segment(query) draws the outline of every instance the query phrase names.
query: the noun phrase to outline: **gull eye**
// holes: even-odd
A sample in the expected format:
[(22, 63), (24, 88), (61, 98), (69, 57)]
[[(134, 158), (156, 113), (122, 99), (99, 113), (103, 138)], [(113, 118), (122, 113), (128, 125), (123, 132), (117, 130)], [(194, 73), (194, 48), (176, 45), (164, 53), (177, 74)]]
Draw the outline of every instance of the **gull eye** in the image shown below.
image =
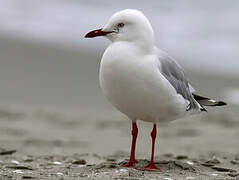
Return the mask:
[(121, 23), (117, 24), (117, 27), (121, 28), (124, 27), (124, 23)]

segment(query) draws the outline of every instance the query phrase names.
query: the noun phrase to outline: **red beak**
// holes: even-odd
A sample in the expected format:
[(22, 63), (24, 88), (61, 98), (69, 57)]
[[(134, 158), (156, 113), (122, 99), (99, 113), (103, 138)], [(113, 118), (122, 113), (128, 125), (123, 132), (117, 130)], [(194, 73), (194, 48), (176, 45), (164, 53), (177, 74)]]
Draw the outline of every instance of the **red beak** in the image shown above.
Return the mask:
[(105, 31), (102, 31), (102, 29), (99, 29), (91, 31), (85, 35), (85, 38), (93, 38), (99, 36), (104, 36), (110, 33), (112, 33), (112, 31), (107, 31), (109, 32)]

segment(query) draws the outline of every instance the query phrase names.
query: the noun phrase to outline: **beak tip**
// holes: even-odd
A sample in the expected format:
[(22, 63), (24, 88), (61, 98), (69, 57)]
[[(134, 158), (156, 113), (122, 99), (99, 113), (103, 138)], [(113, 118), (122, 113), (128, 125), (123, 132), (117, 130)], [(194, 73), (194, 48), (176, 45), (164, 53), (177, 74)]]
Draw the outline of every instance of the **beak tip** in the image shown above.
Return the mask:
[(85, 34), (84, 38), (92, 38), (91, 34), (90, 33), (86, 33), (88, 34)]
[(91, 31), (87, 33), (84, 37), (87, 38), (93, 38), (97, 36), (100, 36), (102, 31), (100, 30), (102, 29), (97, 29), (92, 31)]
[(112, 31), (107, 31), (109, 32), (103, 31), (101, 30), (103, 29), (97, 29), (95, 30), (94, 30), (90, 32), (89, 32), (83, 37), (88, 38), (93, 38), (99, 36), (104, 36), (110, 33), (112, 33)]

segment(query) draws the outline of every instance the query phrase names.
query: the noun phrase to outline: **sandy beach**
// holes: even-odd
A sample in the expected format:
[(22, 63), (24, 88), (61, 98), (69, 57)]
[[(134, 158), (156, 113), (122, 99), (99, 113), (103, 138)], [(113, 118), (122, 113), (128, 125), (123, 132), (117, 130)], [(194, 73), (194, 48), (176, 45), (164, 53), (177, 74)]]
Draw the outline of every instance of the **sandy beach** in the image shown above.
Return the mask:
[(234, 113), (230, 113), (222, 109), (212, 113), (173, 122), (171, 124), (160, 126), (156, 147), (156, 162), (162, 171), (149, 172), (141, 170), (140, 167), (146, 165), (150, 156), (150, 136), (151, 124), (147, 123), (139, 122), (139, 139), (137, 143), (137, 151), (136, 155), (139, 162), (136, 169), (123, 168), (123, 164), (126, 163), (129, 157), (129, 148), (131, 139), (130, 134), (130, 122), (123, 116), (119, 114), (111, 112), (104, 112), (104, 116), (96, 113), (92, 114), (76, 113), (67, 113), (52, 111), (39, 110), (26, 112), (14, 109), (1, 109), (0, 115), (1, 119), (1, 131), (0, 140), (1, 144), (0, 155), (0, 178), (5, 179), (105, 179), (205, 179), (234, 179), (238, 178), (239, 167), (238, 146), (238, 133), (239, 123)]

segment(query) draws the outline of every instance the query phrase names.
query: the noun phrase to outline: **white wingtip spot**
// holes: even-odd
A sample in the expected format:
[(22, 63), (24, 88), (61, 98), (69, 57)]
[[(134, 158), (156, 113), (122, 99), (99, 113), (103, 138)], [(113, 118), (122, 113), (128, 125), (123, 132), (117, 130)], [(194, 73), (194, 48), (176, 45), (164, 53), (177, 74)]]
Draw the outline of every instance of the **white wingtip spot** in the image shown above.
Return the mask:
[(216, 101), (212, 99), (211, 99), (207, 101), (210, 101), (208, 102), (216, 103), (218, 101)]

